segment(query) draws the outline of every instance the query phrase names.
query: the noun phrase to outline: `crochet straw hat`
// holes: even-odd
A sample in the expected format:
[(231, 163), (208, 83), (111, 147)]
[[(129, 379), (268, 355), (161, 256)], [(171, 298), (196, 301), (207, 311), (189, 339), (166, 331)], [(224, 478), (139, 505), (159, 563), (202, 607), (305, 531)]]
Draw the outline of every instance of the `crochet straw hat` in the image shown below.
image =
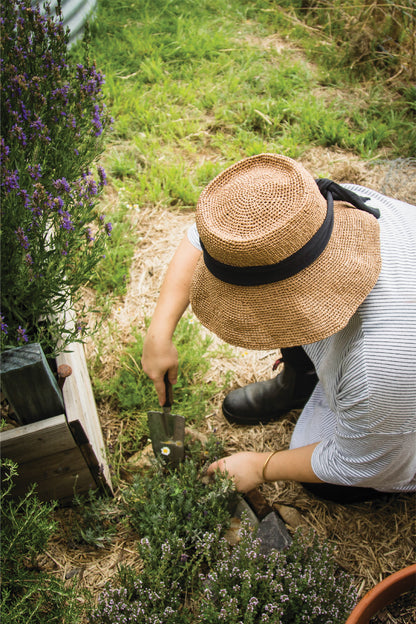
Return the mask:
[[(243, 160), (228, 168), (211, 181), (201, 194), (196, 208), (196, 223), (204, 253), (197, 265), (193, 278), (190, 295), (193, 311), (204, 325), (228, 343), (251, 349), (269, 349), (302, 345), (322, 340), (343, 328), (376, 283), (381, 267), (378, 220), (375, 216), (344, 201), (332, 201), (333, 194), (322, 195), (318, 184), (302, 165), (287, 157), (273, 154), (261, 154)], [(342, 188), (328, 180), (329, 188)]]

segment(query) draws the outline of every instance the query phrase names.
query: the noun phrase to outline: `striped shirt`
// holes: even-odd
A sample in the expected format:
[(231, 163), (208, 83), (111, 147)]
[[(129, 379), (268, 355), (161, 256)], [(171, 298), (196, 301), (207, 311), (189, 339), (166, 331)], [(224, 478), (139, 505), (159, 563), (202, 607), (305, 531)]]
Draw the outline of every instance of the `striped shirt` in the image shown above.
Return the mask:
[[(312, 469), (319, 478), (328, 483), (368, 487), (387, 492), (416, 490), (416, 207), (384, 196), (372, 190), (357, 185), (345, 184), (344, 186), (362, 196), (370, 198), (368, 204), (380, 209), (380, 232), (382, 267), (377, 283), (343, 330), (321, 341), (303, 346), (315, 366), (319, 381), (311, 397), (301, 413), (293, 433), (290, 447), (294, 448), (319, 442), (312, 455)], [(188, 233), (191, 243), (200, 248), (196, 226), (192, 226)]]
[(388, 198), (366, 188), (347, 184), (346, 187), (360, 195), (371, 198), (368, 204), (380, 208), (380, 230), (382, 269), (377, 283), (343, 330), (328, 338), (303, 347), (315, 365), (319, 380), (314, 392), (301, 414), (291, 440), (291, 448), (319, 442), (312, 456), (312, 468), (319, 478), (329, 483), (370, 487), (387, 492), (416, 490), (416, 206)]

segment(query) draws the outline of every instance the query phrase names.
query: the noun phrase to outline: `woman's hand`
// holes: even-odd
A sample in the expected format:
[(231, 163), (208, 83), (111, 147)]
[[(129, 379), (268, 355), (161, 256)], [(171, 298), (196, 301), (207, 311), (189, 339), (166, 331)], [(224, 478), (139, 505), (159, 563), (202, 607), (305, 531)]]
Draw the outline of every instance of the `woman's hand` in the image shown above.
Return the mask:
[(213, 475), (218, 470), (225, 472), (234, 480), (236, 488), (239, 492), (248, 492), (263, 483), (262, 471), (266, 455), (268, 454), (253, 452), (240, 452), (214, 462), (210, 465), (207, 472), (208, 475)]
[(166, 399), (166, 392), (164, 380), (165, 373), (168, 372), (169, 380), (172, 385), (176, 384), (178, 371), (178, 355), (177, 350), (171, 339), (164, 338), (149, 331), (144, 341), (142, 357), (141, 361), (143, 370), (153, 382), (157, 393), (160, 405), (163, 406)]

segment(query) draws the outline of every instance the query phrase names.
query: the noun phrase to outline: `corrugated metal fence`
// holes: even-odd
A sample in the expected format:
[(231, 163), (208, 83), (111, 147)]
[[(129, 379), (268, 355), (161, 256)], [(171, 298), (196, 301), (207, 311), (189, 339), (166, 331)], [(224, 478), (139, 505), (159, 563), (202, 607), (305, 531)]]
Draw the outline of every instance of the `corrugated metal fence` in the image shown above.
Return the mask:
[[(97, 4), (97, 0), (62, 0), (61, 5), (64, 25), (70, 29), (70, 44), (72, 43), (82, 35), (84, 23), (87, 19), (92, 17)], [(55, 8), (58, 4), (56, 0), (51, 0), (50, 3), (52, 16), (54, 14)], [(32, 6), (39, 5), (43, 7), (44, 2), (41, 0), (32, 0)]]

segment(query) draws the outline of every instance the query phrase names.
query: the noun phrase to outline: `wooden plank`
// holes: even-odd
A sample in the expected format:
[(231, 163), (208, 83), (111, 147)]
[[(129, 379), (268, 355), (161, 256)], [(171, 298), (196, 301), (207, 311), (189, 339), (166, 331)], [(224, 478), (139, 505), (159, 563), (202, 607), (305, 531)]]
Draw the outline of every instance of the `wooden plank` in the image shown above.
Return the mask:
[[(72, 433), (79, 446), (92, 473), (96, 479), (107, 491), (112, 493), (111, 477), (106, 456), (105, 446), (86, 361), (83, 343), (73, 343), (68, 348), (68, 352), (60, 354), (57, 358), (57, 365), (66, 364), (72, 368), (72, 374), (67, 378), (63, 387), (63, 395), (67, 420)], [(86, 435), (88, 442), (82, 437), (82, 430)]]
[(67, 423), (66, 416), (63, 414), (52, 418), (12, 429), (0, 433), (0, 446), (2, 457), (6, 457), (12, 459), (18, 464), (36, 460), (41, 460), (46, 456), (63, 452), (75, 446), (75, 442)]
[(8, 401), (12, 405), (18, 421), (22, 425), (52, 417), (64, 413), (64, 407), (62, 394), (39, 343), (33, 343), (5, 351), (0, 354), (1, 364), (1, 380), (3, 391)]
[(11, 458), (18, 466), (18, 473), (12, 493), (16, 497), (23, 495), (33, 483), (37, 484), (36, 491), (42, 500), (58, 500), (62, 503), (72, 501), (75, 491), (84, 492), (89, 489), (94, 489), (98, 486), (85, 460), (83, 453), (76, 443), (64, 414), (56, 417), (0, 433), (0, 445), (2, 457)]
[(76, 446), (60, 453), (18, 466), (18, 473), (12, 493), (15, 498), (21, 496), (30, 489), (31, 484), (36, 483), (36, 493), (41, 500), (56, 500), (63, 504), (72, 502), (75, 492), (81, 493), (91, 489), (96, 489), (97, 485), (89, 469), (79, 448)]

